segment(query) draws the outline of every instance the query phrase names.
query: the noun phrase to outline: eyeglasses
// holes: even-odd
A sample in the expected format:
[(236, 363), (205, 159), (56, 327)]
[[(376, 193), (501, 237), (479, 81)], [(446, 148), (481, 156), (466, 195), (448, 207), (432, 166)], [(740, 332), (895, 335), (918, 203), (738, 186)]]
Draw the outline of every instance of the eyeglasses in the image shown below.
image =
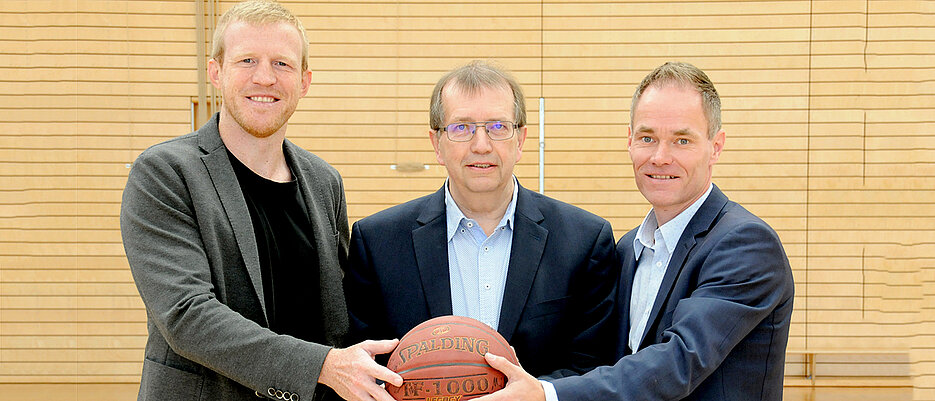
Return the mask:
[(485, 122), (461, 122), (453, 123), (441, 128), (447, 135), (448, 139), (454, 142), (465, 142), (469, 141), (473, 138), (478, 126), (483, 126), (489, 138), (495, 141), (502, 141), (507, 140), (513, 137), (515, 128), (517, 127), (515, 123), (508, 121), (487, 121)]

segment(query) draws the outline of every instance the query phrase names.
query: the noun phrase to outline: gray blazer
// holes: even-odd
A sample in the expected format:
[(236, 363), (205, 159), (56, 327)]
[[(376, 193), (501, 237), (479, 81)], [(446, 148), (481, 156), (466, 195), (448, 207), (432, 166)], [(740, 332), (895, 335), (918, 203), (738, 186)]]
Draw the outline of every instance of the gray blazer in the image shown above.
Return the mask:
[(308, 211), (321, 266), (308, 266), (320, 269), (320, 288), (324, 332), (330, 345), (311, 343), (268, 330), (257, 246), (250, 214), (218, 130), (218, 114), (197, 131), (154, 146), (143, 152), (133, 165), (123, 196), (120, 219), (123, 241), (132, 274), (147, 310), (149, 336), (146, 348), (138, 400), (256, 400), (259, 394), (311, 401), (326, 353), (346, 335), (348, 320), (341, 282), (348, 249), (348, 228), (343, 185), (339, 173), (324, 161), (286, 140), (284, 144), (285, 156), (301, 188)]

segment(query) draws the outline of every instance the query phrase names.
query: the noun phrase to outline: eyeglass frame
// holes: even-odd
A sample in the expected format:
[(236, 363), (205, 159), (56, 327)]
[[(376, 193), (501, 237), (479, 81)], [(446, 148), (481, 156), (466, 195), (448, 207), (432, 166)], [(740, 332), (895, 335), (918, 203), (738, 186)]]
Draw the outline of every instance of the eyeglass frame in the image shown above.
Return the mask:
[[(517, 123), (507, 120), (490, 120), (488, 121), (480, 121), (468, 122), (466, 121), (450, 123), (437, 129), (438, 132), (444, 131), (447, 138), (453, 142), (468, 142), (472, 140), (476, 134), (477, 129), (479, 126), (483, 126), (486, 134), (491, 141), (505, 141), (511, 139), (515, 136), (515, 130), (521, 127)], [(486, 127), (488, 123), (495, 123), (497, 122), (511, 125), (510, 132), (510, 136), (500, 139), (493, 138), (490, 134), (490, 130)], [(449, 127), (454, 125), (471, 125), (471, 134), (467, 139), (461, 140), (451, 139)]]

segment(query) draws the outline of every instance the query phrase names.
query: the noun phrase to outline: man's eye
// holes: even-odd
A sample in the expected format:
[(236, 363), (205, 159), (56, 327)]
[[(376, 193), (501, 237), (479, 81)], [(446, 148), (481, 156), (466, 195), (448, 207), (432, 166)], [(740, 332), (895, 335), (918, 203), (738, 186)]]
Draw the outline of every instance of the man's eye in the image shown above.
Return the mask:
[(492, 122), (490, 125), (490, 127), (494, 130), (503, 130), (504, 128), (504, 124), (501, 122)]
[(681, 145), (686, 145), (690, 143), (688, 139), (682, 138), (681, 138), (677, 140), (677, 143)]
[(650, 143), (653, 141), (651, 137), (645, 136), (644, 136), (640, 138), (641, 141), (645, 143)]
[(251, 58), (247, 58), (240, 61), (243, 63), (252, 63), (255, 61)]

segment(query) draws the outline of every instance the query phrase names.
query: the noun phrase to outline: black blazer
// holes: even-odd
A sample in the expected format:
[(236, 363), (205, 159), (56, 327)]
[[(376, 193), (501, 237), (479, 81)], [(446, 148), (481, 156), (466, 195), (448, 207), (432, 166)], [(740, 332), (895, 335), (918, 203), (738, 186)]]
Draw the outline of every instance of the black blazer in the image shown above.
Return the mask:
[(767, 224), (736, 203), (731, 202), (716, 186), (685, 229), (671, 258), (637, 353), (631, 355), (628, 345), (629, 321), (629, 303), (636, 266), (632, 245), (637, 229), (630, 231), (618, 241), (617, 252), (623, 267), (618, 295), (619, 327), (616, 365), (598, 368), (585, 376), (555, 380), (554, 384), (560, 400), (707, 400), (714, 401), (781, 400), (785, 354), (792, 311), (794, 285), (790, 265), (777, 235)]
[[(583, 210), (520, 187), (517, 195), (512, 246), (498, 330), (515, 349), (524, 368), (534, 376), (552, 373), (556, 376), (584, 372), (613, 358), (612, 335), (613, 301), (619, 270), (614, 260), (612, 228), (607, 221)], [(348, 270), (344, 280), (353, 340), (399, 338), (416, 325), (430, 318), (452, 314), (448, 256), (444, 186), (437, 192), (388, 209), (353, 224)]]

